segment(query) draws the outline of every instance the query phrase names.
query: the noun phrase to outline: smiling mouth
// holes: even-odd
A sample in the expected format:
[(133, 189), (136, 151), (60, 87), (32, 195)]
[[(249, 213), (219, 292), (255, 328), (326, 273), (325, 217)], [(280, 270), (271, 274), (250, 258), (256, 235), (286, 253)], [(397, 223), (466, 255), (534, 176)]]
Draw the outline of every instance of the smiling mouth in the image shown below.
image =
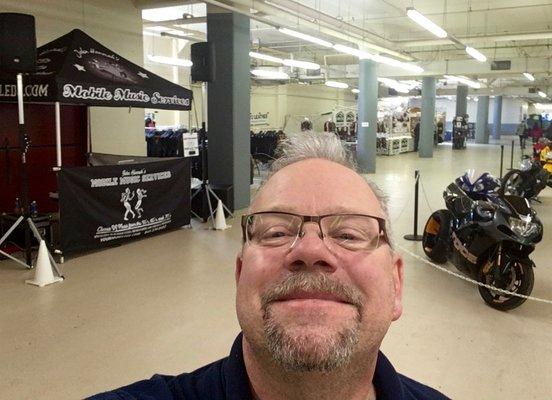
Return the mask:
[(328, 292), (315, 292), (297, 291), (282, 296), (277, 298), (274, 302), (281, 302), (301, 300), (312, 300), (329, 301), (347, 304), (352, 304), (342, 297)]

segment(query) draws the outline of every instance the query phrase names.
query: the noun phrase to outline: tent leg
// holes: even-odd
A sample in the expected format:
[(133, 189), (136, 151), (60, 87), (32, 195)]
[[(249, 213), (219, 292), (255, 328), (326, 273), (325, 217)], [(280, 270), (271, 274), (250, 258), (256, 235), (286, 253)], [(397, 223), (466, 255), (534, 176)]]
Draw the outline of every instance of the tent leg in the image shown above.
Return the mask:
[(61, 145), (61, 141), (60, 110), (60, 104), (59, 102), (55, 102), (55, 114), (56, 136), (56, 153), (57, 167), (61, 167), (62, 163)]
[(90, 112), (90, 107), (87, 106), (87, 145), (86, 150), (87, 148), (87, 154), (90, 154), (91, 152), (91, 131)]

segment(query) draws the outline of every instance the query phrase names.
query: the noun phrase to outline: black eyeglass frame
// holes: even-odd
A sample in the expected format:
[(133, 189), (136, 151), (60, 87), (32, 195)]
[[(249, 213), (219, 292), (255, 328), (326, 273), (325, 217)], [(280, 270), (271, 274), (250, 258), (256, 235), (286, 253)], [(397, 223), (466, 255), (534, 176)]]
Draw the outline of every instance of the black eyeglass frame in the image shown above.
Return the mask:
[(303, 231), (303, 227), (306, 222), (313, 222), (317, 223), (320, 231), (320, 235), (324, 235), (320, 221), (325, 217), (346, 216), (353, 216), (368, 217), (376, 220), (378, 223), (379, 235), (384, 239), (385, 243), (389, 243), (386, 227), (385, 228), (386, 222), (384, 218), (368, 214), (352, 213), (336, 213), (313, 216), (302, 215), (288, 212), (274, 211), (262, 211), (243, 215), (241, 218), (242, 236), (243, 243), (247, 243), (247, 235), (246, 231), (248, 218), (256, 215), (271, 214), (280, 214), (298, 217), (302, 219), (299, 229), (299, 235)]

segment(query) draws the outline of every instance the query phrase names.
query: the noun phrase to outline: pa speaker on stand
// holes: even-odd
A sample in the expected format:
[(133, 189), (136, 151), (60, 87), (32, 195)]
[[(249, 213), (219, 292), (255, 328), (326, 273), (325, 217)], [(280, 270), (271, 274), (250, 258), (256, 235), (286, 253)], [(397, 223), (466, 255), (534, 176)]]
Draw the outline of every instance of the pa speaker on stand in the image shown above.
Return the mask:
[[(24, 115), (23, 80), (23, 72), (33, 72), (36, 68), (36, 38), (34, 17), (30, 15), (10, 13), (0, 13), (0, 71), (12, 76), (17, 87), (17, 94), (20, 148), (21, 156), (21, 186), (22, 212), (14, 223), (0, 239), (0, 247), (20, 224), (24, 223), (26, 263), (0, 250), (0, 254), (28, 268), (32, 268), (31, 247), (31, 231), (39, 243), (44, 242), (38, 230), (31, 217), (29, 202), (29, 187), (27, 157), (30, 144), (30, 138), (26, 129)], [(42, 264), (41, 273), (50, 267), (56, 272), (57, 278), (51, 274), (51, 278), (27, 282), (41, 286), (60, 281), (63, 277), (51, 254), (43, 247), (41, 259), (49, 261), (50, 265), (46, 267)]]
[(26, 72), (34, 72), (36, 69), (36, 55), (37, 57), (36, 44), (35, 19), (32, 15), (13, 13), (0, 13), (0, 71), (5, 72), (13, 72), (17, 73)]

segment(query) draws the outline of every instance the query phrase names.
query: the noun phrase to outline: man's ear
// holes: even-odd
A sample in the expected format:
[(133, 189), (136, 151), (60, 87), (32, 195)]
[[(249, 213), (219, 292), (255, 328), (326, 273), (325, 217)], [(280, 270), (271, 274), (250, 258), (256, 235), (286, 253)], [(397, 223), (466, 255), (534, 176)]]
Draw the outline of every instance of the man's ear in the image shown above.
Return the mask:
[(393, 261), (392, 265), (393, 271), (393, 279), (395, 299), (394, 298), (393, 317), (393, 321), (396, 321), (401, 316), (403, 308), (402, 303), (402, 299), (404, 279), (404, 273), (403, 269), (404, 265), (403, 260), (401, 255), (395, 252), (393, 255)]
[(237, 254), (236, 259), (235, 278), (237, 284), (241, 275), (242, 265), (243, 262), (242, 257), (242, 253), (241, 251)]

